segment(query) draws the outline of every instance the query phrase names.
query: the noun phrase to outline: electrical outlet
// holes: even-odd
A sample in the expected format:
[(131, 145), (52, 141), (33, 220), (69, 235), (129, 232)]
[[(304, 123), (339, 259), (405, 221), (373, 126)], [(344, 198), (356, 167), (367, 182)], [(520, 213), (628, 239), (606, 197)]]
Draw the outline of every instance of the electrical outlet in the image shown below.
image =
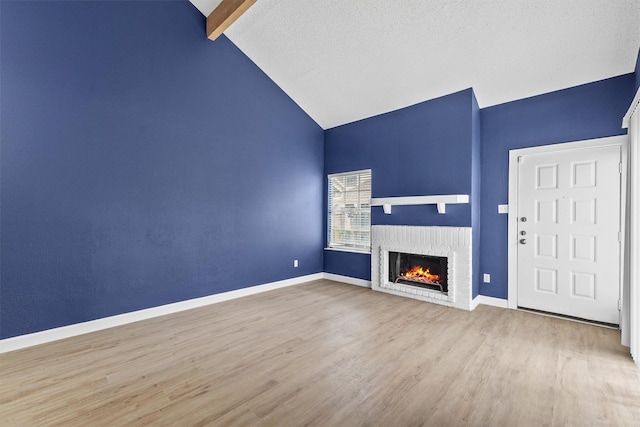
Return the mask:
[(483, 274), (483, 282), (486, 283), (490, 283), (490, 274), (485, 274), (487, 273)]
[(508, 204), (501, 204), (499, 205), (498, 206), (498, 213), (501, 214), (507, 214), (508, 212)]
[(298, 261), (296, 258), (293, 262), (294, 269), (295, 268), (299, 267), (298, 266)]

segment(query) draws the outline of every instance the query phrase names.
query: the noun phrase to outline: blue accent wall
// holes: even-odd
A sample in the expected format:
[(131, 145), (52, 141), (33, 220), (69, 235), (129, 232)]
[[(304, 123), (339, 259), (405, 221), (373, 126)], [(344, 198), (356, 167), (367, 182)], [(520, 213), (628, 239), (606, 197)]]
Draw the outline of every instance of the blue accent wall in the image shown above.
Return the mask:
[[(323, 271), (323, 131), (254, 64), (224, 36), (212, 43), (205, 37), (205, 18), (189, 2), (0, 2), (1, 18), (1, 180), (0, 339), (164, 304)], [(300, 267), (293, 269), (293, 259), (298, 259)]]
[[(389, 197), (442, 194), (472, 194), (472, 163), (473, 139), (479, 149), (479, 132), (474, 136), (472, 116), (477, 113), (477, 107), (473, 107), (473, 91), (469, 89), (384, 114), (334, 128), (325, 131), (325, 174), (368, 169), (372, 169), (372, 197)], [(403, 206), (394, 206), (391, 215), (385, 215), (381, 207), (372, 207), (372, 225), (383, 225), (472, 226), (471, 204), (447, 205), (446, 215), (438, 214), (435, 205)], [(331, 273), (370, 280), (370, 256), (325, 250), (324, 271)]]
[(481, 283), (480, 294), (500, 298), (507, 298), (507, 215), (497, 213), (497, 204), (508, 204), (508, 151), (514, 149), (567, 142), (625, 134), (627, 130), (621, 129), (621, 121), (633, 97), (634, 77), (632, 73), (608, 79), (487, 108), (481, 110), (482, 147), (481, 198), (481, 273), (491, 273), (491, 284)]
[(480, 209), (481, 203), (481, 133), (480, 110), (477, 100), (474, 93), (472, 93), (471, 138), (471, 163), (472, 175), (471, 196), (470, 201), (472, 208), (471, 214), (472, 232), (472, 298), (475, 298), (480, 292), (481, 273), (480, 269), (482, 253), (480, 244), (481, 232), (481, 213)]

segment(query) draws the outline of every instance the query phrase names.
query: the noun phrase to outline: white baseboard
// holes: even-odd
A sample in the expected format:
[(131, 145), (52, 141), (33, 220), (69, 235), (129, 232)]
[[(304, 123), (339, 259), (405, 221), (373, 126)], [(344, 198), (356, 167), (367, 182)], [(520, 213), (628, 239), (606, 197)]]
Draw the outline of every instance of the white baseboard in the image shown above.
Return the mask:
[(191, 309), (276, 289), (301, 284), (312, 281), (323, 279), (325, 273), (318, 273), (284, 280), (212, 295), (178, 302), (150, 308), (66, 326), (0, 340), (0, 354), (49, 342), (84, 334), (143, 320)]
[(473, 310), (480, 304), (498, 307), (503, 308), (508, 308), (508, 300), (498, 298), (481, 295), (477, 295), (473, 300), (471, 306), (471, 310)]
[(330, 273), (322, 273), (324, 279), (345, 283), (359, 286), (369, 288), (371, 288), (371, 281), (369, 281), (362, 279), (355, 278), (347, 276), (338, 275)]

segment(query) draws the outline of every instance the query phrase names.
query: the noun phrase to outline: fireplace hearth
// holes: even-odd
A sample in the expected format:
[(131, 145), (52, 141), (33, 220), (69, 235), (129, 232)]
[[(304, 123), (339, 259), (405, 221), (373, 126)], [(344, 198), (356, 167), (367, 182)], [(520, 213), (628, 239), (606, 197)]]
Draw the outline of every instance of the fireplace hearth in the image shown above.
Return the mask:
[(401, 252), (389, 252), (388, 258), (389, 262), (389, 281), (395, 283), (401, 283), (428, 289), (438, 290), (446, 295), (448, 291), (447, 270), (447, 258), (443, 257), (426, 255), (413, 254)]
[(373, 225), (372, 231), (371, 273), (372, 289), (379, 291), (442, 305), (468, 310), (472, 310), (472, 254), (471, 227), (404, 226), (394, 225)]

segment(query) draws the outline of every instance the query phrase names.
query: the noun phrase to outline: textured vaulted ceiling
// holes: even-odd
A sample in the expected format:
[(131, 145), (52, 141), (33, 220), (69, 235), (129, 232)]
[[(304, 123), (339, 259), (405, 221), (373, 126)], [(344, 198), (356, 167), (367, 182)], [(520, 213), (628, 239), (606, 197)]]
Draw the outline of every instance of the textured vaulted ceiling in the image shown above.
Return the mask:
[[(632, 72), (640, 45), (640, 0), (271, 0), (259, 0), (224, 33), (319, 124), (325, 129), (410, 105), (473, 86), (481, 108)], [(221, 0), (190, 0), (206, 17)]]

